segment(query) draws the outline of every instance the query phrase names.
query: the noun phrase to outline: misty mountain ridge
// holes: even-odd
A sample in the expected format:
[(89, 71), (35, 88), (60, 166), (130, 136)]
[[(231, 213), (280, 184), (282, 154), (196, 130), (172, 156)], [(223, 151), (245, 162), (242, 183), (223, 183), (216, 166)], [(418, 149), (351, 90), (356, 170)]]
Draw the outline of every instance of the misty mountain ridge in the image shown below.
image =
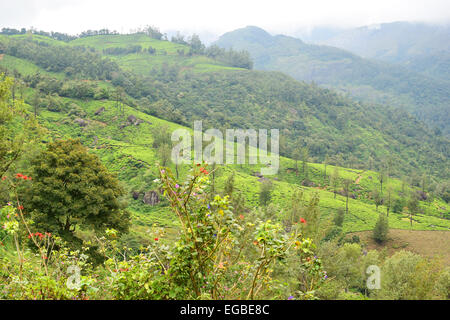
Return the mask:
[(406, 67), (373, 59), (366, 59), (348, 51), (331, 46), (323, 45), (308, 44), (299, 39), (290, 36), (280, 35), (273, 36), (254, 25), (223, 34), (215, 44), (221, 47), (248, 51), (253, 59), (255, 69), (281, 71), (297, 79), (310, 82), (314, 81), (320, 85), (333, 88), (350, 94), (354, 97), (366, 101), (391, 105), (407, 110), (426, 122), (432, 127), (437, 127), (448, 134), (448, 106), (450, 102), (450, 84), (448, 80), (439, 79), (412, 71)]
[(404, 22), (395, 22), (391, 23), (385, 23), (344, 30), (335, 28), (320, 28), (314, 29), (308, 34), (302, 33), (310, 43), (329, 45), (351, 51), (365, 58), (372, 58), (394, 63), (398, 63), (414, 71), (421, 72), (431, 76), (438, 77), (445, 80), (449, 80), (450, 70), (450, 26), (440, 25), (433, 25), (424, 23)]

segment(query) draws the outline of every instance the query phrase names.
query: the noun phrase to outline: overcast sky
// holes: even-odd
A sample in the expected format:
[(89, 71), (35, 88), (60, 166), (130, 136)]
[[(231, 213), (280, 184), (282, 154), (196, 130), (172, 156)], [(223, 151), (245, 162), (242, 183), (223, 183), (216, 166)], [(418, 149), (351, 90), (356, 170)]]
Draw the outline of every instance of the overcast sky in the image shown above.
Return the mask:
[(396, 21), (417, 21), (444, 24), (450, 24), (450, 0), (297, 0), (223, 0), (219, 1), (209, 0), (52, 0), (0, 0), (0, 27), (33, 27), (47, 31), (51, 30), (75, 34), (88, 29), (107, 28), (121, 32), (127, 32), (131, 29), (148, 25), (158, 26), (162, 31), (180, 30), (184, 33), (219, 34), (249, 25), (259, 26), (272, 33), (294, 34), (303, 29), (326, 25), (350, 27)]

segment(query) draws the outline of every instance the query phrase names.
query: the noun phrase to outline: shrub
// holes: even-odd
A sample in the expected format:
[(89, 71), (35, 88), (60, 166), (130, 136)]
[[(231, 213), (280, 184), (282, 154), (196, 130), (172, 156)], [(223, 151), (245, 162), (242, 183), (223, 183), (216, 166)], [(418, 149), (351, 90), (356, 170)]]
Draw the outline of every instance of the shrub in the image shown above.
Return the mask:
[(388, 222), (388, 218), (382, 213), (380, 213), (377, 221), (373, 231), (373, 237), (376, 242), (381, 243), (385, 242), (387, 239), (389, 228)]

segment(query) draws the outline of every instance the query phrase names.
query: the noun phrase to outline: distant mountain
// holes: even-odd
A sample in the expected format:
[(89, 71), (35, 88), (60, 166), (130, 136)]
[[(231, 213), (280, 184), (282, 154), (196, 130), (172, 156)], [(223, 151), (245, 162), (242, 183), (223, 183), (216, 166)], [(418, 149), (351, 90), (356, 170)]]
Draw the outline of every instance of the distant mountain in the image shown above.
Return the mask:
[(404, 67), (370, 59), (365, 59), (347, 51), (329, 46), (308, 44), (297, 38), (281, 35), (272, 36), (261, 28), (251, 26), (223, 34), (215, 44), (221, 47), (248, 50), (254, 60), (255, 69), (281, 71), (299, 80), (313, 81), (321, 85), (334, 88), (348, 93), (362, 100), (390, 105), (406, 109), (433, 127), (438, 127), (446, 134), (450, 133), (448, 107), (450, 103), (450, 81), (435, 78), (414, 72)]
[(319, 28), (317, 30), (313, 29), (308, 38), (308, 40), (317, 44), (325, 44), (348, 50), (366, 58), (374, 58), (389, 62), (398, 63), (403, 65), (415, 71), (421, 72), (448, 80), (450, 79), (450, 26), (437, 26), (420, 23), (399, 22), (368, 26), (347, 30), (338, 30)]

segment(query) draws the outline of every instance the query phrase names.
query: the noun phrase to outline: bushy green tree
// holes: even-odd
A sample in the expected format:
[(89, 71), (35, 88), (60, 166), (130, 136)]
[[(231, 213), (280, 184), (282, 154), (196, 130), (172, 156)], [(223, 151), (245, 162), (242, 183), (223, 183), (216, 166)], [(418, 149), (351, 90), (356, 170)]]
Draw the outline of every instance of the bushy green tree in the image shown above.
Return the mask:
[(113, 228), (123, 231), (127, 231), (130, 221), (130, 215), (121, 199), (125, 193), (115, 176), (108, 172), (97, 156), (89, 153), (79, 140), (60, 140), (49, 144), (45, 150), (33, 160), (31, 169), (33, 180), (32, 188), (25, 190), (25, 206), (32, 216), (37, 228), (43, 231), (58, 234), (68, 241), (79, 242), (75, 235), (76, 228), (84, 228), (97, 231), (102, 231), (108, 228)]
[(224, 194), (229, 196), (231, 199), (233, 194), (234, 188), (235, 174), (234, 170), (230, 176), (229, 176), (225, 182), (224, 190)]
[(339, 208), (336, 213), (333, 221), (336, 226), (342, 227), (345, 217), (345, 213), (344, 209), (340, 208)]
[(373, 230), (373, 237), (376, 242), (381, 243), (385, 242), (387, 239), (389, 229), (388, 218), (382, 213), (380, 213), (377, 221), (375, 226)]
[(378, 211), (378, 207), (383, 204), (383, 199), (381, 193), (377, 190), (379, 189), (375, 188), (374, 189), (372, 192), (372, 197), (374, 201), (376, 208), (377, 213)]
[(272, 197), (273, 185), (271, 181), (269, 180), (263, 180), (265, 181), (261, 182), (259, 196), (259, 202), (261, 206), (266, 206), (270, 201)]
[(396, 253), (391, 257), (386, 260), (381, 269), (381, 289), (374, 292), (374, 297), (381, 299), (403, 300), (408, 299), (416, 300), (433, 299), (439, 298), (440, 291), (438, 287), (438, 283), (442, 278), (443, 271), (442, 266), (438, 260), (428, 260), (414, 253), (406, 251), (401, 251)]

